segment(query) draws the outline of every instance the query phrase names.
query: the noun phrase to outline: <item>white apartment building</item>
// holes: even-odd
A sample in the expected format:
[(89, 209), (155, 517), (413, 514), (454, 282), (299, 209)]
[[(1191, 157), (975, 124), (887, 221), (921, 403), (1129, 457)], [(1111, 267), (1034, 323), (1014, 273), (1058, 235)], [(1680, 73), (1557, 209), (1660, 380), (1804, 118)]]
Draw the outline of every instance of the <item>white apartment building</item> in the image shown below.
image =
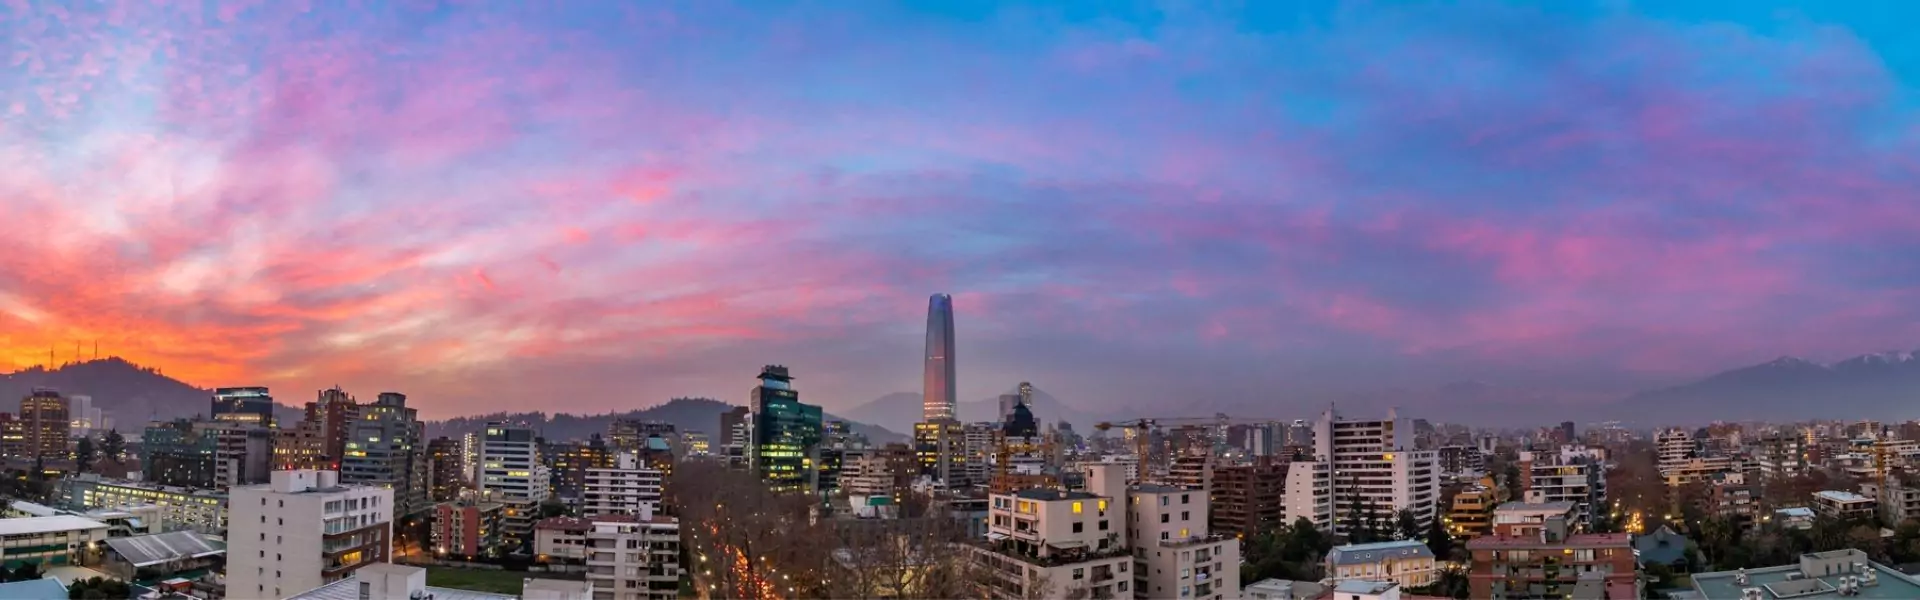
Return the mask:
[(535, 432), (530, 428), (491, 421), (485, 428), (481, 437), (480, 476), (476, 481), (476, 488), (505, 506), (501, 527), (503, 538), (511, 544), (521, 544), (530, 539), (533, 525), (538, 516), (538, 506), (550, 496), (550, 473), (541, 459)]
[(594, 591), (593, 600), (673, 600), (677, 598), (681, 573), (679, 524), (676, 518), (653, 515), (650, 505), (644, 505), (640, 514), (603, 517), (591, 521), (591, 529), (585, 532), (586, 578)]
[(227, 555), (227, 595), (231, 598), (285, 598), (347, 578), (363, 566), (387, 561), (391, 551), (392, 490), (382, 487), (340, 485), (337, 471), (289, 470), (272, 472), (270, 484), (232, 488)]
[(606, 515), (638, 515), (658, 508), (662, 493), (663, 471), (643, 467), (636, 453), (622, 452), (616, 457), (616, 466), (612, 468), (591, 468), (586, 470), (582, 499), (582, 515), (589, 518)]
[(1289, 526), (1301, 518), (1306, 518), (1318, 528), (1324, 530), (1332, 530), (1332, 498), (1331, 469), (1327, 462), (1294, 462), (1289, 465), (1284, 491), (1283, 519)]
[(1239, 540), (1233, 536), (1211, 534), (1208, 529), (1210, 503), (1208, 491), (1171, 486), (1146, 484), (1132, 487), (1127, 510), (1129, 539), (1133, 540), (1135, 597), (1220, 600), (1230, 597), (1238, 598), (1240, 591), (1239, 569), (1240, 561)]
[(1392, 514), (1402, 509), (1411, 509), (1423, 529), (1438, 517), (1439, 479), (1438, 455), (1435, 451), (1420, 449), (1416, 446), (1412, 419), (1399, 416), (1396, 409), (1390, 409), (1385, 420), (1345, 420), (1329, 407), (1315, 424), (1314, 439), (1316, 456), (1331, 463), (1333, 529), (1338, 533), (1347, 512), (1364, 505), (1383, 514)]
[(1120, 465), (1101, 464), (1089, 466), (1087, 492), (1036, 488), (1008, 494), (991, 494), (989, 501), (987, 545), (972, 547), (977, 564), (989, 574), (982, 576), (982, 591), (991, 597), (1009, 599), (1069, 597), (1083, 591), (1091, 597), (1119, 598), (1133, 596), (1133, 558), (1126, 533), (1125, 486)]

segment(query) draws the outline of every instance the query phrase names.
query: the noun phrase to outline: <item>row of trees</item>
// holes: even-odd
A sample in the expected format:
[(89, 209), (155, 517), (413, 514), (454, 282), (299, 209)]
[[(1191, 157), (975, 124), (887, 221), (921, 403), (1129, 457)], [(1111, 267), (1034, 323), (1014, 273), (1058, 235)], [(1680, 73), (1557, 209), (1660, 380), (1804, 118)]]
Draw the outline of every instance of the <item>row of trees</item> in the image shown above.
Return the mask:
[(103, 458), (117, 462), (125, 460), (127, 453), (125, 439), (116, 429), (111, 429), (101, 435), (98, 443), (90, 436), (80, 438), (75, 449), (75, 468), (77, 472), (90, 472), (95, 462)]

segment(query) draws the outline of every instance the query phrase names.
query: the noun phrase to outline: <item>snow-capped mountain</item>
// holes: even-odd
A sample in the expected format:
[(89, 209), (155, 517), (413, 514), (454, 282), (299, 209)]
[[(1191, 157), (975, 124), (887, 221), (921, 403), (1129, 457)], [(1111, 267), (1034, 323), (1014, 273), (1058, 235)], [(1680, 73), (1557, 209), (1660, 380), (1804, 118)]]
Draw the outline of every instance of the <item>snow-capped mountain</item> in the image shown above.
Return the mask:
[(1626, 408), (1644, 418), (1657, 415), (1659, 419), (1679, 421), (1834, 418), (1910, 419), (1920, 416), (1920, 351), (1890, 351), (1861, 355), (1827, 365), (1789, 355), (1758, 365), (1723, 372), (1690, 384), (1636, 394), (1625, 403)]

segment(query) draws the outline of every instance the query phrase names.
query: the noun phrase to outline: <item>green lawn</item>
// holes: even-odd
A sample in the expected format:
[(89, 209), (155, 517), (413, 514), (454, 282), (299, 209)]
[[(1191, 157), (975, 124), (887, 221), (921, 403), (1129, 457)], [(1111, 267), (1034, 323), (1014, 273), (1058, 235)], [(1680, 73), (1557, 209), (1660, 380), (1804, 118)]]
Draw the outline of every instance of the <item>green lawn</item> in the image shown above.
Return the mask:
[(427, 567), (427, 585), (431, 586), (520, 596), (524, 583), (524, 579), (530, 574), (523, 571), (514, 571), (465, 569), (442, 567)]

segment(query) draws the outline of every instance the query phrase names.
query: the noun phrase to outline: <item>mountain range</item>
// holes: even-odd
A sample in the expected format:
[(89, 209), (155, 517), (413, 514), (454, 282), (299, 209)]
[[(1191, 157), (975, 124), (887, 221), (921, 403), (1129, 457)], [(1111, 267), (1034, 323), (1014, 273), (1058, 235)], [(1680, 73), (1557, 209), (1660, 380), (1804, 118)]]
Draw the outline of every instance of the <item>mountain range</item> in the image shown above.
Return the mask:
[[(897, 431), (912, 432), (913, 424), (923, 419), (922, 393), (898, 392), (883, 396), (842, 412), (850, 419), (879, 425)], [(1064, 420), (1083, 433), (1090, 432), (1096, 421), (1113, 419), (1118, 417), (1092, 414), (1069, 405), (1043, 390), (1035, 388), (1030, 409), (1041, 423), (1054, 423)], [(999, 421), (998, 397), (981, 400), (960, 402), (956, 408), (956, 418), (963, 422)]]
[[(1396, 405), (1425, 418), (1497, 425), (1537, 424), (1565, 420), (1617, 419), (1636, 424), (1703, 423), (1715, 420), (1792, 420), (1823, 418), (1902, 420), (1920, 416), (1920, 351), (1873, 353), (1825, 364), (1791, 356), (1723, 372), (1689, 383), (1620, 397), (1576, 397), (1561, 393), (1506, 388), (1475, 382), (1457, 383), (1424, 390), (1387, 390), (1319, 399), (1337, 401), (1343, 412), (1363, 414)], [(0, 410), (38, 387), (51, 387), (69, 395), (88, 394), (121, 430), (137, 429), (149, 421), (205, 414), (211, 392), (168, 377), (160, 370), (114, 357), (66, 364), (52, 370), (36, 366), (0, 376)], [(681, 429), (714, 432), (720, 414), (733, 405), (706, 399), (677, 399), (648, 409), (593, 415), (535, 412), (469, 416), (428, 423), (432, 435), (455, 435), (480, 429), (489, 420), (517, 421), (539, 426), (549, 439), (570, 439), (604, 431), (613, 419), (624, 417), (666, 421)], [(827, 418), (847, 421), (852, 429), (878, 442), (903, 440), (921, 416), (921, 394), (904, 392), (889, 394)], [(1313, 418), (1319, 411), (1318, 406), (1275, 406), (1272, 401), (1212, 401), (1194, 398), (1176, 412), (1158, 416), (1207, 416), (1217, 412), (1246, 416), (1279, 418), (1276, 407), (1296, 414), (1290, 418)], [(1097, 422), (1141, 415), (1104, 414), (1122, 409), (1086, 410), (1067, 404), (1044, 390), (1035, 389), (1032, 409), (1043, 423), (1066, 421), (1086, 433)], [(956, 409), (961, 421), (997, 421), (998, 398), (962, 402)], [(284, 423), (298, 419), (300, 409), (282, 403), (275, 410)]]
[[(614, 420), (624, 418), (672, 423), (678, 431), (706, 431), (712, 440), (717, 436), (721, 414), (736, 407), (721, 401), (703, 398), (677, 398), (657, 406), (625, 412), (588, 415), (561, 413), (551, 415), (541, 412), (507, 413), (467, 416), (426, 423), (428, 437), (450, 436), (455, 437), (482, 430), (489, 421), (516, 423), (532, 426), (544, 437), (551, 440), (585, 439), (594, 433), (605, 434)], [(824, 419), (846, 421), (852, 432), (866, 436), (871, 442), (882, 443), (906, 441), (906, 435), (886, 428), (850, 420), (827, 414)]]

